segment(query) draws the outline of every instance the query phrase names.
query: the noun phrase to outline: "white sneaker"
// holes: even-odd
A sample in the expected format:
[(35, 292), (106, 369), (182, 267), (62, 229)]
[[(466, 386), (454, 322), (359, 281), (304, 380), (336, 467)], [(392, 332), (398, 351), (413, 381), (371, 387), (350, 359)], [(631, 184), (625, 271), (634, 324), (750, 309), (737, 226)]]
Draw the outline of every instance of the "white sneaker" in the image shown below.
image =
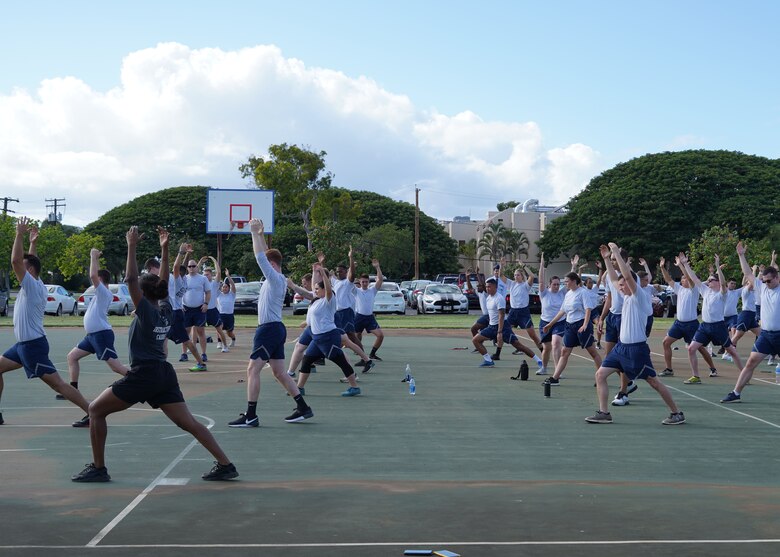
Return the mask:
[(773, 356), (770, 356), (767, 361), (767, 365), (772, 366), (777, 365)]
[(229, 352), (229, 348), (225, 347), (222, 347), (221, 350), (222, 353), (227, 353)]
[(235, 339), (231, 339), (231, 343), (230, 341), (229, 347), (231, 347), (231, 348), (235, 346), (236, 342), (236, 340)]
[(295, 371), (290, 371), (288, 370), (287, 372), (288, 376), (293, 377), (295, 377), (296, 373)]
[(547, 369), (544, 367), (542, 367), (538, 370), (537, 370), (535, 374), (538, 375), (547, 375)]
[(733, 358), (730, 354), (726, 353), (724, 353), (722, 357), (722, 360), (733, 362)]
[(217, 350), (222, 349), (222, 343), (220, 342), (218, 342), (216, 348), (219, 349)]
[(612, 402), (611, 404), (614, 406), (624, 406), (629, 404), (629, 400), (628, 396), (622, 393), (618, 393), (615, 398)]

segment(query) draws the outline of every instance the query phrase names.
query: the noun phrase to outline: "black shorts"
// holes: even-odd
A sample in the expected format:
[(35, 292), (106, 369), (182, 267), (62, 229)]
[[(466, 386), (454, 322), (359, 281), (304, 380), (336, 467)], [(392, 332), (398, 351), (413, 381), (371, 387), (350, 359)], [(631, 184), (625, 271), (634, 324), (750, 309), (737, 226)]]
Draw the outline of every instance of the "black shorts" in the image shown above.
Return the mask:
[(143, 361), (132, 366), (127, 375), (114, 383), (111, 388), (114, 395), (130, 405), (147, 402), (152, 408), (159, 408), (161, 405), (184, 402), (184, 398), (180, 389), (174, 368), (166, 361)]

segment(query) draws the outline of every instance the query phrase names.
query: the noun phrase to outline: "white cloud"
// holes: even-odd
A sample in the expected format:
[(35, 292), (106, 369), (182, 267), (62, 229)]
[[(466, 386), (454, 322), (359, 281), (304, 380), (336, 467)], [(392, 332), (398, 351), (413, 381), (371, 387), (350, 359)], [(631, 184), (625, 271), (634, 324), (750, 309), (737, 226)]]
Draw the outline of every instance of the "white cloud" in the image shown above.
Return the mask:
[(367, 189), (413, 201), (415, 184), (452, 195), (425, 195), (423, 209), (434, 217), (449, 218), (467, 211), (479, 217), (501, 200), (537, 198), (543, 203), (560, 203), (579, 190), (598, 170), (600, 156), (588, 146), (579, 144), (546, 149), (536, 122), (488, 122), (469, 111), (451, 116), (418, 109), (407, 96), (389, 92), (367, 77), (352, 78), (334, 70), (308, 67), (300, 60), (285, 58), (275, 46), (261, 46), (233, 51), (214, 49), (194, 50), (180, 44), (168, 43), (129, 54), (122, 62), (120, 86), (105, 92), (95, 90), (75, 76), (46, 79), (34, 93), (18, 89), (0, 98), (0, 176), (24, 203), (19, 212), (39, 218), (44, 214), (44, 198), (66, 198), (65, 223), (86, 225), (109, 209), (149, 191), (179, 185), (238, 186), (241, 181), (237, 168), (250, 154), (263, 155), (270, 144), (288, 142), (328, 151), (327, 166), (336, 175), (335, 185), (357, 189)]

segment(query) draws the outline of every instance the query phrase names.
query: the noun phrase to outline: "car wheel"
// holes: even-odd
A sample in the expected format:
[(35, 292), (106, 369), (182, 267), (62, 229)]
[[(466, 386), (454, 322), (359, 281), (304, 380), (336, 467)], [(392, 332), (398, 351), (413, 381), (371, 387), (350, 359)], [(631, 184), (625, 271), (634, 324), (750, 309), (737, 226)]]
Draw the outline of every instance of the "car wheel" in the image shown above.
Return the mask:
[(55, 315), (58, 316), (62, 316), (62, 306), (60, 303), (57, 308), (55, 312)]

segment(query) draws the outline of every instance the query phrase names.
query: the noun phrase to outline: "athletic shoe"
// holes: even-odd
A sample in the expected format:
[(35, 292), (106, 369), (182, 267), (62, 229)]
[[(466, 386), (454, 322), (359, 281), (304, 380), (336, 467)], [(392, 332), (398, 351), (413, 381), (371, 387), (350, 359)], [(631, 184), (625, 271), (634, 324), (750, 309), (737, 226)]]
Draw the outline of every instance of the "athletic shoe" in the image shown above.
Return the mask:
[(543, 384), (548, 384), (552, 386), (558, 386), (560, 383), (559, 379), (557, 379), (553, 377), (548, 377), (548, 378), (544, 380)]
[(767, 365), (772, 366), (776, 365), (776, 362), (773, 356), (770, 356), (767, 361)]
[(629, 399), (626, 393), (619, 392), (611, 403), (614, 406), (625, 406), (629, 404)]
[(671, 413), (670, 416), (662, 421), (662, 425), (680, 425), (685, 423), (685, 418), (683, 412), (679, 412), (677, 413)]
[(547, 369), (544, 367), (540, 367), (536, 372), (535, 374), (540, 376), (543, 375), (547, 375)]
[(221, 341), (218, 341), (217, 345), (216, 346), (217, 349), (222, 349), (222, 345)]
[(715, 368), (711, 368), (710, 370), (709, 377), (718, 377), (718, 373), (716, 369)]
[(742, 402), (741, 401), (741, 395), (738, 395), (731, 391), (719, 402), (724, 403)]
[(62, 395), (58, 393), (58, 394), (55, 395), (55, 400), (66, 400), (66, 398)]
[(248, 418), (245, 413), (241, 413), (238, 419), (232, 421), (228, 423), (229, 427), (241, 428), (258, 427), (259, 425), (259, 418), (256, 414), (253, 418)]
[(0, 425), (4, 424), (4, 420), (1, 412), (0, 414)]
[(493, 361), (500, 361), (500, 355), (498, 354), (492, 354), (491, 357)]
[(636, 391), (638, 389), (638, 385), (632, 379), (628, 382), (626, 394), (629, 395)]
[(609, 412), (605, 413), (598, 410), (595, 415), (585, 418), (585, 422), (596, 424), (608, 424), (612, 423), (612, 418)]
[(494, 367), (494, 365), (495, 365), (493, 361), (486, 361), (482, 360), (484, 361), (477, 367)]
[(313, 412), (311, 408), (307, 406), (305, 410), (302, 411), (296, 408), (291, 415), (283, 419), (288, 423), (295, 423), (300, 422), (304, 420), (312, 418), (314, 416)]
[(293, 379), (296, 375), (296, 372), (294, 371), (287, 371), (288, 376), (293, 377)]
[(723, 355), (725, 353), (725, 349), (722, 345), (719, 350), (717, 352), (718, 355)]
[(657, 375), (664, 377), (669, 376), (673, 376), (674, 374), (673, 370), (669, 368), (666, 368)]
[(369, 360), (364, 364), (364, 368), (362, 372), (363, 373), (367, 373), (372, 369), (375, 367), (375, 362), (374, 364), (373, 360)]
[(721, 357), (722, 360), (726, 361), (733, 362), (733, 358), (730, 354), (726, 353), (724, 353)]
[(229, 352), (229, 348), (225, 347), (222, 347), (221, 349), (221, 353), (227, 353)]
[(207, 366), (204, 364), (199, 363), (194, 366), (190, 368), (189, 367), (189, 371), (195, 372), (202, 371), (207, 371)]
[[(512, 353), (512, 355), (518, 355), (522, 354), (522, 351), (518, 350), (514, 350)], [(477, 352), (475, 349), (473, 352)]]
[(356, 396), (361, 394), (361, 389), (358, 387), (352, 387), (350, 386), (346, 391), (341, 393), (341, 396), (346, 397), (351, 397)]
[(370, 357), (371, 360), (380, 361), (380, 362), (384, 360), (375, 354), (371, 354)]
[(205, 353), (201, 355), (201, 358), (203, 362), (207, 362), (208, 360), (208, 358), (206, 354)]
[(188, 361), (188, 357), (186, 353), (182, 353), (179, 359), (179, 362), (183, 362)]
[(235, 346), (236, 342), (236, 340), (235, 339), (231, 339), (231, 341), (229, 347), (231, 348)]
[(89, 428), (90, 422), (89, 415), (86, 415), (81, 419), (72, 423), (72, 427), (77, 428)]
[(239, 476), (234, 464), (222, 465), (216, 462), (214, 466), (209, 472), (202, 474), (202, 479), (208, 481), (221, 481), (233, 479)]
[(601, 350), (602, 348), (602, 346), (599, 340), (598, 342), (597, 340), (596, 344), (596, 348), (597, 350)]
[(206, 343), (212, 343), (213, 341), (212, 337), (208, 336), (206, 338)]
[(696, 376), (691, 376), (691, 377), (683, 382), (685, 384), (701, 384), (702, 382), (700, 378)]
[(106, 467), (97, 468), (93, 463), (88, 463), (82, 471), (77, 474), (72, 476), (71, 480), (75, 482), (107, 482), (111, 479)]

